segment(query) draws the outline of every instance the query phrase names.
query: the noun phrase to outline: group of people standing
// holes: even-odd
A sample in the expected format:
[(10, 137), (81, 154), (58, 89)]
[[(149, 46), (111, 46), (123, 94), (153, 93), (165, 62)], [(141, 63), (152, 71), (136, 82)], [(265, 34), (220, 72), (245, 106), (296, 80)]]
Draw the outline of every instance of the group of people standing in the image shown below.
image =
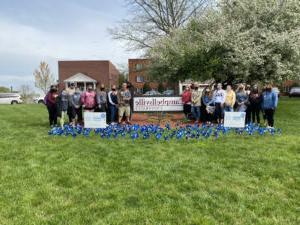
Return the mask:
[(256, 84), (253, 86), (240, 84), (234, 92), (231, 85), (227, 85), (225, 91), (222, 86), (219, 82), (213, 90), (207, 87), (203, 91), (199, 89), (199, 85), (196, 83), (188, 86), (185, 89), (182, 96), (182, 100), (184, 105), (184, 112), (187, 119), (193, 119), (196, 121), (201, 121), (204, 123), (213, 123), (211, 122), (223, 123), (225, 112), (246, 112), (246, 124), (251, 123), (256, 123), (260, 124), (260, 112), (262, 112), (264, 120), (266, 120), (267, 126), (272, 127), (274, 126), (274, 115), (278, 102), (278, 94), (273, 91), (271, 84), (266, 85), (261, 92)]
[[(225, 112), (246, 112), (246, 123), (256, 123), (260, 124), (260, 113), (262, 112), (264, 120), (266, 120), (267, 126), (274, 127), (274, 115), (278, 102), (278, 94), (272, 90), (272, 85), (267, 84), (261, 92), (256, 84), (253, 86), (240, 84), (234, 92), (231, 85), (227, 85), (226, 90), (224, 90), (221, 83), (217, 84), (214, 89), (208, 87), (203, 90), (198, 87), (200, 86), (196, 83), (186, 87), (182, 95), (182, 100), (185, 114), (187, 119), (193, 119), (198, 122), (209, 123), (217, 122), (218, 123), (223, 123)], [(54, 126), (58, 125), (58, 117), (60, 126), (63, 127), (67, 120), (66, 117), (71, 125), (83, 124), (83, 112), (106, 112), (107, 118), (107, 123), (122, 123), (123, 119), (126, 123), (130, 123), (133, 106), (133, 86), (129, 83), (123, 83), (120, 90), (117, 89), (116, 85), (112, 85), (108, 92), (103, 84), (98, 90), (94, 90), (93, 86), (89, 85), (84, 93), (72, 82), (69, 87), (65, 87), (62, 91), (59, 92), (57, 86), (51, 86), (50, 90), (45, 97), (44, 101), (48, 109), (50, 126)]]
[(86, 91), (82, 92), (79, 88), (75, 86), (75, 83), (71, 83), (70, 86), (65, 88), (59, 92), (57, 86), (53, 85), (51, 86), (49, 91), (45, 97), (44, 101), (48, 109), (50, 126), (54, 126), (58, 125), (58, 117), (61, 128), (67, 121), (66, 116), (71, 125), (82, 124), (83, 120), (83, 112), (106, 112), (108, 123), (122, 122), (124, 119), (126, 123), (130, 123), (132, 108), (133, 93), (130, 86), (130, 83), (123, 83), (120, 90), (117, 89), (116, 85), (112, 85), (110, 90), (108, 92), (104, 85), (100, 85), (100, 89), (94, 90), (93, 86), (89, 85)]

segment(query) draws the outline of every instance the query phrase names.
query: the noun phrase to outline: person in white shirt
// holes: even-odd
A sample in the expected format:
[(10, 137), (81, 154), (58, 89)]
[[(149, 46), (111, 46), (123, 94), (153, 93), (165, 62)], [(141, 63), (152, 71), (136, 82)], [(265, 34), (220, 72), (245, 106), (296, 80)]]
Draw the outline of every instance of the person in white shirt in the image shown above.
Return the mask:
[(224, 105), (226, 97), (226, 93), (225, 90), (222, 89), (222, 85), (223, 84), (219, 83), (217, 85), (217, 90), (215, 90), (213, 97), (215, 105), (215, 116), (217, 120), (218, 123), (223, 123), (224, 113)]

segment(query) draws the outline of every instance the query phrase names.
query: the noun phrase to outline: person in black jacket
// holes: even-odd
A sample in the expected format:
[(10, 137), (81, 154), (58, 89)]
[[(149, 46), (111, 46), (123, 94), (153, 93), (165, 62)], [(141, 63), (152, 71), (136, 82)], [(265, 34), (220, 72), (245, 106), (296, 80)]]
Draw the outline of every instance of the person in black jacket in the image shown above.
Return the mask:
[(256, 123), (256, 121), (259, 125), (260, 121), (260, 115), (262, 99), (262, 96), (258, 89), (259, 88), (255, 85), (252, 89), (249, 96), (249, 100), (251, 107), (251, 113), (252, 123)]

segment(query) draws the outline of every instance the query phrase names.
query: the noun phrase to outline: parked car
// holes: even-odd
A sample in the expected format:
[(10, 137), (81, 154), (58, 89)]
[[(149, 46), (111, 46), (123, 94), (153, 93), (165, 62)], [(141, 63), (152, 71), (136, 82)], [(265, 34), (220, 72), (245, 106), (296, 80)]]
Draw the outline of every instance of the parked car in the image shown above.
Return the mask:
[(159, 93), (159, 92), (155, 90), (150, 90), (152, 91), (148, 91), (143, 95), (146, 96), (150, 96), (161, 95), (161, 93)]
[(34, 103), (39, 104), (45, 104), (44, 100), (45, 96), (41, 96), (37, 97), (33, 99)]
[(163, 95), (170, 96), (174, 95), (174, 90), (167, 90), (163, 92)]
[(0, 104), (20, 104), (24, 101), (21, 100), (21, 98), (20, 94), (16, 93), (0, 93)]
[(280, 91), (277, 87), (273, 87), (272, 90), (274, 92), (278, 95), (279, 98), (280, 96)]
[(289, 93), (289, 97), (300, 97), (300, 87), (295, 87), (291, 88), (291, 89)]

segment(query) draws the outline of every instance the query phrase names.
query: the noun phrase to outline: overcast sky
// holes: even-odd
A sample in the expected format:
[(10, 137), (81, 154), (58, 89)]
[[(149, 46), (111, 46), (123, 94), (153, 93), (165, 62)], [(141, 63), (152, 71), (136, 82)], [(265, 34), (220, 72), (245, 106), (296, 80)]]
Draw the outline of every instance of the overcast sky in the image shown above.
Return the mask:
[(54, 75), (57, 76), (58, 72), (57, 63), (58, 60), (77, 60), (100, 59), (110, 60), (117, 66), (122, 65), (126, 65), (128, 58), (139, 56), (135, 53), (126, 51), (124, 43), (119, 42), (111, 39), (107, 29), (116, 25), (118, 21), (126, 17), (127, 10), (124, 4), (124, 0), (0, 0), (0, 86), (4, 86), (17, 88), (24, 83), (33, 86), (33, 70), (38, 67), (40, 61), (44, 60), (49, 63)]

